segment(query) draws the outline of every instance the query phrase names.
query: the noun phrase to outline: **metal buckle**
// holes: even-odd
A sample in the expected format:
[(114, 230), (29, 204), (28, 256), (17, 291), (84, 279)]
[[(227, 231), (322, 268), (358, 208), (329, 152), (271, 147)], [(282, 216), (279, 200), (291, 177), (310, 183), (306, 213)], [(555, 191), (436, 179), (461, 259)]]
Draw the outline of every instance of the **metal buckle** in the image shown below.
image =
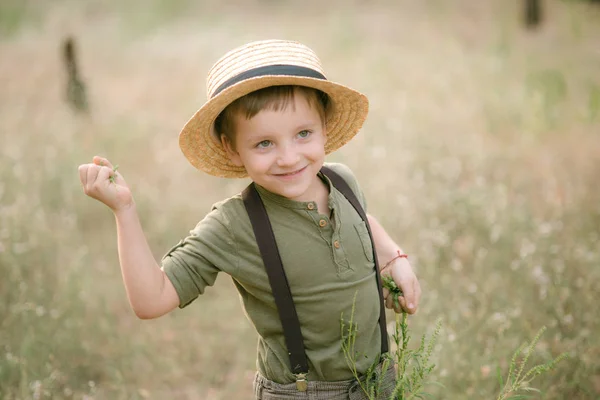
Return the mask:
[(307, 391), (308, 387), (308, 383), (306, 379), (306, 373), (298, 373), (300, 374), (295, 374), (296, 378), (296, 387), (298, 391), (303, 392)]

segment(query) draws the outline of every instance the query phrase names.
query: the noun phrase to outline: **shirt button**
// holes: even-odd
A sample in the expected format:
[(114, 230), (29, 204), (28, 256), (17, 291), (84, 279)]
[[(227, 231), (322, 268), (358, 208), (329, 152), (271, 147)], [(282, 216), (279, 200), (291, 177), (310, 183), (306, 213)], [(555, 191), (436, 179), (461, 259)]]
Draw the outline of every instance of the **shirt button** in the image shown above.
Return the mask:
[(319, 226), (321, 227), (325, 227), (327, 224), (327, 222), (323, 219), (322, 218), (319, 222)]
[(308, 203), (307, 207), (309, 210), (313, 210), (315, 206), (314, 205), (313, 203)]
[(340, 244), (339, 241), (335, 240), (333, 244), (336, 249), (339, 249), (340, 248)]

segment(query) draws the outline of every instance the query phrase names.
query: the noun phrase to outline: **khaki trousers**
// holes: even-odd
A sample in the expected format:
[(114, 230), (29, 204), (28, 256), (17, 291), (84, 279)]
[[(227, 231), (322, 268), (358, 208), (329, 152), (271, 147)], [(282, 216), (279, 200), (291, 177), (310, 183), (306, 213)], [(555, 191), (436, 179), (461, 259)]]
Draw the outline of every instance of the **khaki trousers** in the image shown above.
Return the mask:
[[(254, 394), (256, 400), (361, 400), (369, 400), (367, 396), (360, 387), (359, 383), (355, 380), (339, 381), (335, 382), (313, 381), (308, 381), (308, 390), (304, 392), (298, 391), (295, 383), (287, 384), (280, 384), (267, 379), (257, 372), (254, 381)], [(393, 392), (396, 382), (394, 368), (389, 366), (383, 378), (377, 400), (389, 400)]]

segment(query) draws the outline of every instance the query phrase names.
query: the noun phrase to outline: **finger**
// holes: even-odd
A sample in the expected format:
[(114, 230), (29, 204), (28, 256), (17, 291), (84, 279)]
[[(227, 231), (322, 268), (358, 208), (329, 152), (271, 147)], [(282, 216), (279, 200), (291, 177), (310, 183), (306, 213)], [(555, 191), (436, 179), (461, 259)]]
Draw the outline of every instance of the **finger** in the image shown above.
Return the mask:
[(78, 170), (81, 184), (85, 187), (87, 180), (87, 169), (89, 168), (89, 164), (83, 164), (78, 167)]
[(121, 173), (113, 168), (112, 170), (111, 168), (111, 176), (113, 176), (115, 177), (114, 181), (117, 185), (126, 186), (126, 182)]
[(106, 166), (101, 166), (96, 181), (96, 185), (98, 185), (102, 187), (106, 186), (107, 181), (108, 182), (111, 175), (115, 172), (110, 168)]
[(403, 312), (402, 301), (405, 299), (401, 296), (399, 296), (398, 300), (398, 305), (394, 304), (394, 306), (393, 308), (396, 313), (401, 313)]
[(86, 179), (86, 189), (90, 191), (93, 187), (96, 181), (99, 172), (101, 167), (97, 165), (91, 164), (90, 164), (87, 170)]
[(108, 159), (98, 156), (94, 156), (93, 159), (94, 164), (101, 166), (105, 166), (111, 169), (112, 171), (113, 167), (113, 166)]
[(403, 296), (399, 296), (399, 307), (395, 307), (394, 310), (399, 313), (403, 311), (410, 313), (407, 307), (406, 298)]
[(401, 305), (403, 309), (410, 314), (414, 313), (416, 309), (415, 304), (415, 298), (414, 281), (412, 281), (411, 284), (405, 285), (404, 284), (402, 288), (404, 296), (404, 304)]
[(382, 288), (383, 297), (386, 298), (390, 295), (390, 290), (385, 287)]
[(415, 313), (417, 309), (418, 309), (420, 301), (421, 295), (421, 289), (420, 284), (417, 279), (416, 281), (415, 279), (414, 288), (415, 297), (414, 301), (414, 305)]
[(387, 296), (385, 299), (385, 307), (389, 309), (393, 309), (393, 296)]

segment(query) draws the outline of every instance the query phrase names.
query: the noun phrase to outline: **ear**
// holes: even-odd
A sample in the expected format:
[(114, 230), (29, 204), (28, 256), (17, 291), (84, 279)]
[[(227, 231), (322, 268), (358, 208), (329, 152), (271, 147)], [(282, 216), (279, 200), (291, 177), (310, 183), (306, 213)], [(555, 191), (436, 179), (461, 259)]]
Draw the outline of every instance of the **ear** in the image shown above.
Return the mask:
[(230, 140), (225, 134), (221, 135), (221, 142), (224, 149), (231, 162), (236, 166), (241, 167), (245, 166), (244, 165), (238, 152), (235, 150), (233, 145)]

